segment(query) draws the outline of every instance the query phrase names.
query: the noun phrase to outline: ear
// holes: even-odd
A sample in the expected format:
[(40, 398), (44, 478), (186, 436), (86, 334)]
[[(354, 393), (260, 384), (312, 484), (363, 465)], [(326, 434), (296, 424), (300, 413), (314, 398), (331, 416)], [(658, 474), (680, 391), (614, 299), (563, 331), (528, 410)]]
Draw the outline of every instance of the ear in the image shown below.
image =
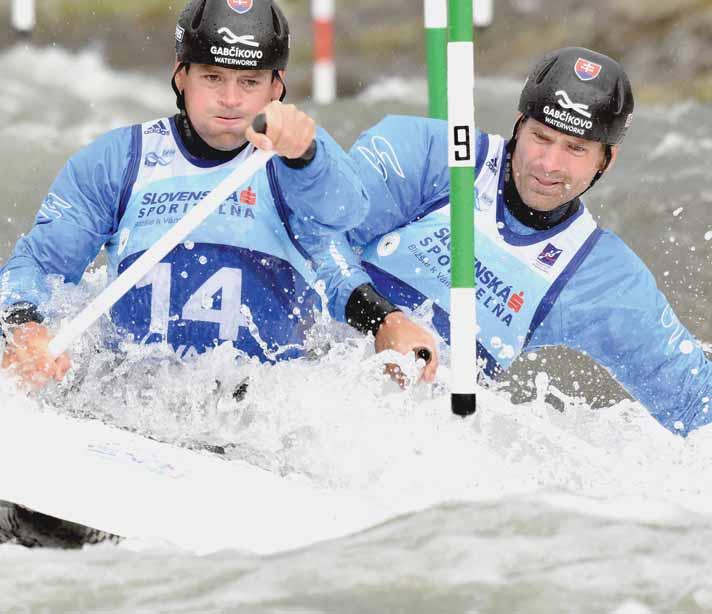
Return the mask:
[(285, 79), (286, 70), (279, 70), (278, 73), (281, 80), (275, 79), (271, 79), (271, 99), (272, 101), (280, 99), (282, 95), (284, 88), (283, 82)]

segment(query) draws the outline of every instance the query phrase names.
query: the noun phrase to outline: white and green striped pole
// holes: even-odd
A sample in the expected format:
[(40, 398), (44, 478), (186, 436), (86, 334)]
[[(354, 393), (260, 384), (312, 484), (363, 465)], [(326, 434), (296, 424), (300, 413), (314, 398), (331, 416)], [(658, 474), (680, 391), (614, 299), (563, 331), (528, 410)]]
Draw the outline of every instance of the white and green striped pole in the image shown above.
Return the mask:
[(451, 405), (453, 413), (464, 417), (476, 411), (476, 380), (477, 376), (474, 253), (474, 187), (475, 153), (473, 9), (472, 0), (449, 0), (449, 40), (447, 48), (448, 143), (450, 176), (451, 238), (451, 297), (450, 312), (451, 334)]
[(428, 75), (428, 91), (429, 117), (447, 120), (447, 82), (446, 78), (447, 64), (447, 57), (446, 52), (448, 40), (447, 19), (447, 0), (424, 0), (424, 15), (426, 46), (426, 56)]

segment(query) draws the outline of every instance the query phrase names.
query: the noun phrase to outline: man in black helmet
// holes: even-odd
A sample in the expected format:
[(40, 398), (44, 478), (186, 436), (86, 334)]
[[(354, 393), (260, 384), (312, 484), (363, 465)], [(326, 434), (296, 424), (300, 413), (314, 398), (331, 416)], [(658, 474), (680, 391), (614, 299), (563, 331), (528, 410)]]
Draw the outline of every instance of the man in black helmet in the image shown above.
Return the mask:
[[(599, 228), (580, 198), (611, 166), (632, 118), (634, 103), (629, 81), (622, 67), (609, 57), (583, 48), (564, 48), (549, 53), (536, 64), (524, 87), (511, 140), (479, 132), (476, 144), (476, 293), (478, 326), (477, 352), (487, 374), (494, 376), (508, 368), (521, 352), (560, 344), (587, 354), (608, 370), (664, 427), (682, 435), (711, 421), (712, 365), (695, 339), (678, 320), (644, 263), (613, 233)], [(397, 307), (416, 309), (430, 298), (432, 327), (449, 342), (450, 231), (447, 123), (411, 117), (389, 117), (360, 136), (351, 151), (370, 196), (371, 212), (360, 225), (348, 233), (348, 240), (361, 254), (362, 269), (352, 266), (346, 316), (358, 325), (358, 312), (371, 308), (386, 314)], [(406, 348), (413, 344), (412, 330), (385, 321), (376, 329), (383, 343)]]
[[(274, 150), (278, 155), (243, 185), (235, 185), (231, 196), (113, 307), (110, 315), (120, 335), (142, 343), (167, 342), (184, 358), (228, 341), (248, 355), (271, 361), (300, 356), (305, 334), (322, 302), (314, 288), (317, 268), (325, 277), (327, 295), (332, 295), (340, 264), (329, 252), (331, 233), (350, 228), (364, 216), (367, 202), (353, 163), (337, 144), (304, 113), (279, 101), (285, 97), (284, 73), (289, 55), (289, 29), (284, 15), (272, 0), (191, 0), (181, 14), (175, 32), (177, 58), (172, 80), (180, 113), (113, 131), (101, 137), (70, 159), (55, 180), (30, 232), (19, 239), (12, 256), (0, 271), (2, 324), (8, 343), (2, 362), (36, 387), (63, 377), (70, 365), (66, 354), (55, 360), (47, 352), (50, 330), (42, 323), (51, 297), (47, 276), (60, 275), (65, 282), (77, 283), (102, 246), (106, 248), (110, 280), (120, 274), (259, 147)], [(258, 133), (250, 126), (260, 112), (266, 117), (266, 133)], [(344, 309), (332, 300), (331, 309)]]

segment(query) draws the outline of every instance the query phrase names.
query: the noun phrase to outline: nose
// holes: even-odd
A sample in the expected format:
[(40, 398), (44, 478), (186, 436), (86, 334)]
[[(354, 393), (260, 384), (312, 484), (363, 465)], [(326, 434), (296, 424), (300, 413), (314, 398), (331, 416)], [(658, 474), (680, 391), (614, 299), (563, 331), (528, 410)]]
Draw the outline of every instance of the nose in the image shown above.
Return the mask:
[(564, 150), (556, 143), (552, 143), (542, 148), (540, 155), (540, 163), (543, 171), (548, 174), (555, 174), (560, 172), (563, 167), (563, 158)]
[(241, 91), (237, 81), (226, 80), (221, 88), (219, 100), (222, 105), (228, 108), (238, 107), (242, 101)]

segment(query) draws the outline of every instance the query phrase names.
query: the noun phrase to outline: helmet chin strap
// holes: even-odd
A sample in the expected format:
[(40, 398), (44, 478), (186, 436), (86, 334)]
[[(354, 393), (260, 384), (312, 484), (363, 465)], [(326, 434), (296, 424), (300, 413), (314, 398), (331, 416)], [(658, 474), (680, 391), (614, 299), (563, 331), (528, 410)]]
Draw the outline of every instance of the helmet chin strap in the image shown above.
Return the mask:
[(178, 109), (182, 111), (185, 110), (185, 102), (183, 93), (178, 89), (176, 82), (176, 76), (184, 67), (187, 71), (188, 63), (180, 62), (177, 67), (173, 74), (172, 78), (171, 83), (173, 90), (176, 95), (176, 102)]
[(286, 85), (280, 75), (278, 69), (273, 69), (272, 74), (272, 78), (277, 80), (282, 86), (283, 90), (279, 100), (281, 103), (285, 99), (287, 91)]
[[(605, 158), (603, 166), (597, 171), (589, 185), (586, 189), (574, 198), (579, 198), (594, 186), (603, 175), (610, 165), (612, 158), (612, 146), (609, 144), (605, 144), (604, 158)], [(529, 116), (523, 114), (517, 120), (513, 128), (513, 132), (508, 149), (510, 157), (513, 157), (516, 146), (518, 132), (521, 126), (528, 117)]]

